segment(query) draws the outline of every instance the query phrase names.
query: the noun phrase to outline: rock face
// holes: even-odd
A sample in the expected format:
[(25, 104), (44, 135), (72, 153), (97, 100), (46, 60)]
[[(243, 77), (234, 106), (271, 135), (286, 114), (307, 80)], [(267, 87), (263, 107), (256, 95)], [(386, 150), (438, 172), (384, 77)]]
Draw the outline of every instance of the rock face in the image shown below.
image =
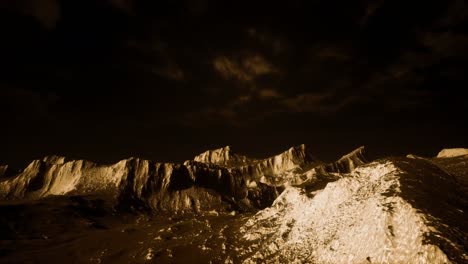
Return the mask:
[(126, 161), (122, 161), (116, 164), (109, 166), (99, 166), (91, 162), (80, 160), (76, 161), (64, 162), (63, 158), (58, 159), (46, 157), (42, 160), (36, 160), (29, 164), (19, 175), (0, 182), (0, 199), (36, 199), (52, 195), (77, 194), (87, 194), (106, 191), (117, 187), (125, 173), (125, 167)]
[(203, 162), (208, 165), (216, 165), (225, 168), (237, 178), (241, 178), (245, 181), (247, 186), (255, 186), (262, 184), (269, 186), (283, 187), (293, 185), (301, 185), (307, 182), (307, 184), (314, 184), (321, 181), (318, 178), (324, 179), (334, 173), (347, 173), (354, 169), (355, 167), (366, 163), (366, 159), (364, 156), (364, 147), (361, 147), (344, 156), (335, 162), (326, 164), (314, 158), (306, 145), (302, 144), (277, 155), (266, 159), (255, 160), (246, 158), (235, 158), (236, 164), (222, 165), (228, 163), (232, 154), (225, 151), (230, 151), (229, 147), (203, 153), (195, 158), (195, 161)]
[(362, 146), (347, 154), (343, 156), (339, 159), (339, 160), (324, 167), (324, 171), (331, 172), (348, 173), (355, 169), (355, 168), (364, 164), (367, 163), (367, 159), (365, 157), (365, 148)]
[[(406, 159), (393, 160), (389, 159), (362, 166), (332, 183), (328, 183), (324, 189), (310, 192), (303, 188), (289, 187), (275, 200), (272, 206), (261, 211), (249, 220), (243, 228), (244, 239), (251, 244), (244, 263), (270, 262), (274, 263), (449, 263), (449, 258), (459, 263), (466, 263), (468, 259), (465, 249), (468, 245), (467, 238), (468, 214), (459, 208), (467, 208), (465, 204), (456, 199), (451, 193), (457, 186), (453, 178), (429, 162), (421, 160), (411, 162)], [(427, 168), (422, 174), (420, 168)]]
[(437, 158), (447, 158), (461, 156), (468, 155), (468, 149), (466, 148), (453, 148), (449, 149), (444, 149), (439, 152), (437, 156)]
[[(46, 159), (34, 161), (17, 176), (0, 182), (0, 198), (12, 200), (23, 199), (37, 199), (53, 195), (77, 195), (104, 194), (115, 200), (116, 206), (121, 207), (156, 210), (157, 209), (172, 211), (197, 211), (201, 209), (228, 208), (246, 197), (238, 195), (241, 179), (232, 180), (232, 176), (226, 169), (218, 168), (211, 168), (203, 164), (189, 165), (166, 163), (159, 163), (134, 158), (121, 161), (115, 164), (104, 166), (81, 160), (65, 162), (61, 159)], [(228, 201), (224, 201), (225, 197), (235, 197), (240, 198)], [(274, 193), (276, 188), (265, 188)]]

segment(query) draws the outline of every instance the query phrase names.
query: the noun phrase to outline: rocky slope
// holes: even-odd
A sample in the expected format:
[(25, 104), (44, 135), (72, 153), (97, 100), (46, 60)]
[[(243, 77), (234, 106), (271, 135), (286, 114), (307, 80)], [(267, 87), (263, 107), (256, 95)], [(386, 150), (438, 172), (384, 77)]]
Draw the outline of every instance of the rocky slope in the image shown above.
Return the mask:
[(464, 150), (468, 150), (461, 148), (457, 148), (455, 149), (444, 149), (435, 157), (431, 158), (427, 158), (414, 155), (408, 155), (407, 157), (415, 159), (421, 159), (432, 163), (454, 177), (457, 183), (458, 187), (468, 194), (468, 155), (464, 155)]
[(247, 221), (243, 228), (244, 239), (251, 244), (248, 250), (244, 251), (246, 263), (266, 262), (271, 263), (447, 263), (451, 260), (460, 263), (468, 262), (467, 250), (468, 246), (468, 224), (467, 203), (461, 199), (462, 193), (458, 193), (456, 181), (451, 176), (429, 162), (399, 158), (382, 160), (359, 167), (354, 171), (327, 185), (321, 190), (309, 191), (303, 188), (289, 187), (275, 200), (272, 206), (261, 211)]

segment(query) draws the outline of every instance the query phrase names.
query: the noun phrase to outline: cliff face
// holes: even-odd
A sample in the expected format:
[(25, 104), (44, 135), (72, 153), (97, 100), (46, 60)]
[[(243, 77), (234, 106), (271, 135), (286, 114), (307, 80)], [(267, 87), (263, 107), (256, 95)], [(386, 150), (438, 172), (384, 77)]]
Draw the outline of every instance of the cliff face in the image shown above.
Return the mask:
[(74, 195), (105, 194), (115, 200), (116, 206), (120, 207), (153, 210), (157, 209), (171, 211), (195, 211), (217, 209), (237, 209), (240, 205), (244, 210), (263, 205), (259, 198), (270, 197), (263, 192), (272, 192), (271, 202), (278, 194), (275, 187), (262, 186), (261, 193), (257, 195), (258, 200), (250, 202), (249, 198), (255, 199), (254, 191), (249, 197), (242, 177), (236, 178), (228, 170), (216, 167), (212, 168), (204, 164), (195, 163), (187, 164), (158, 163), (139, 159), (133, 159), (123, 160), (113, 165), (101, 166), (91, 162), (81, 160), (65, 162), (52, 162), (47, 158), (40, 160), (35, 160), (17, 176), (0, 181), (0, 199), (37, 199), (53, 195)]
[(355, 150), (343, 156), (338, 160), (334, 162), (326, 164), (324, 163), (316, 163), (304, 170), (292, 173), (290, 177), (283, 178), (282, 182), (284, 186), (290, 186), (303, 187), (309, 189), (319, 189), (324, 187), (329, 182), (336, 181), (348, 173), (352, 172), (357, 167), (367, 163), (364, 153), (365, 151), (364, 147), (360, 147)]
[(126, 172), (126, 161), (122, 161), (110, 166), (100, 166), (91, 162), (81, 160), (65, 162), (63, 157), (59, 159), (47, 157), (42, 160), (36, 160), (31, 163), (18, 175), (0, 182), (0, 199), (35, 199), (45, 197), (51, 195), (78, 194), (89, 194), (99, 192), (104, 192), (115, 189)]

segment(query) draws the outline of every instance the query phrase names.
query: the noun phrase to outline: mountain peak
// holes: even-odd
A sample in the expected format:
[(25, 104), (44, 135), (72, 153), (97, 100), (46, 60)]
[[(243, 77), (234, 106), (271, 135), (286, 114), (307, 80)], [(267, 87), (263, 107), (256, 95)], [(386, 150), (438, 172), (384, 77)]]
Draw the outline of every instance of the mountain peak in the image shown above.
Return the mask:
[(333, 172), (335, 172), (348, 173), (352, 171), (357, 167), (366, 163), (367, 163), (367, 160), (365, 156), (365, 148), (366, 147), (362, 146), (347, 154), (343, 155), (340, 159), (335, 162), (329, 164), (325, 166), (326, 170)]
[(296, 146), (291, 147), (286, 151), (284, 152), (291, 152), (306, 153), (306, 148), (307, 148), (305, 144), (301, 144)]
[(206, 151), (194, 157), (194, 161), (203, 163), (227, 166), (243, 165), (252, 160), (247, 157), (242, 155), (237, 154), (232, 151), (230, 146), (227, 146), (220, 148)]
[(196, 156), (195, 156), (194, 160), (198, 162), (209, 163), (217, 163), (229, 160), (230, 156), (231, 148), (230, 146), (224, 146), (224, 147), (213, 149), (208, 150)]
[(361, 146), (357, 148), (349, 153), (342, 156), (338, 161), (338, 162), (348, 160), (355, 160), (357, 159), (365, 161), (366, 160), (365, 155), (365, 147), (363, 146)]
[(302, 162), (309, 162), (313, 160), (314, 160), (310, 152), (305, 144), (299, 144), (301, 145), (294, 146), (290, 148), (284, 152), (275, 156), (276, 157), (281, 157), (285, 158), (287, 156), (288, 159), (294, 160), (298, 160)]
[(64, 164), (66, 158), (62, 156), (52, 155), (51, 155), (43, 158), (42, 161), (46, 163), (51, 165), (55, 165)]

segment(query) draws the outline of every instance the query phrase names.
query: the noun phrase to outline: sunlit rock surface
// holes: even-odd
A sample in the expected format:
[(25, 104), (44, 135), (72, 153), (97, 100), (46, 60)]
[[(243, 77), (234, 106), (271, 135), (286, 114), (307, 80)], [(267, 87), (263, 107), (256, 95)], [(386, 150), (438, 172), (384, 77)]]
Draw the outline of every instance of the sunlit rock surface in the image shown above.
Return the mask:
[(450, 175), (445, 173), (429, 162), (421, 161), (416, 165), (406, 158), (397, 160), (383, 160), (362, 166), (334, 182), (327, 184), (324, 189), (311, 191), (301, 188), (289, 187), (276, 199), (272, 206), (261, 211), (247, 221), (242, 230), (244, 239), (252, 244), (246, 252), (245, 263), (269, 262), (274, 263), (449, 263), (448, 255), (458, 263), (464, 263), (468, 261), (466, 250), (468, 242), (466, 237), (468, 222), (465, 202), (456, 195), (457, 184)]
[(45, 197), (51, 195), (61, 195), (74, 193), (79, 194), (86, 194), (105, 191), (117, 188), (124, 174), (126, 174), (125, 167), (127, 161), (122, 161), (116, 164), (109, 166), (100, 166), (91, 162), (81, 160), (65, 162), (63, 159), (50, 159), (46, 158), (43, 160), (36, 160), (31, 163), (18, 175), (0, 182), (0, 198), (5, 199), (35, 199)]
[(6, 166), (0, 167), (0, 263), (47, 263), (52, 258), (60, 262), (107, 263), (363, 263), (468, 263), (467, 249), (468, 245), (468, 155), (457, 155), (446, 157), (426, 158), (412, 155), (407, 158), (391, 158), (370, 162), (365, 157), (365, 149), (360, 147), (331, 163), (325, 163), (315, 158), (307, 146), (299, 145), (270, 158), (251, 159), (233, 152), (230, 147), (207, 151), (183, 163), (162, 163), (136, 158), (125, 159), (114, 164), (102, 165), (83, 160), (71, 160), (58, 156), (50, 156), (34, 161), (17, 173)]

